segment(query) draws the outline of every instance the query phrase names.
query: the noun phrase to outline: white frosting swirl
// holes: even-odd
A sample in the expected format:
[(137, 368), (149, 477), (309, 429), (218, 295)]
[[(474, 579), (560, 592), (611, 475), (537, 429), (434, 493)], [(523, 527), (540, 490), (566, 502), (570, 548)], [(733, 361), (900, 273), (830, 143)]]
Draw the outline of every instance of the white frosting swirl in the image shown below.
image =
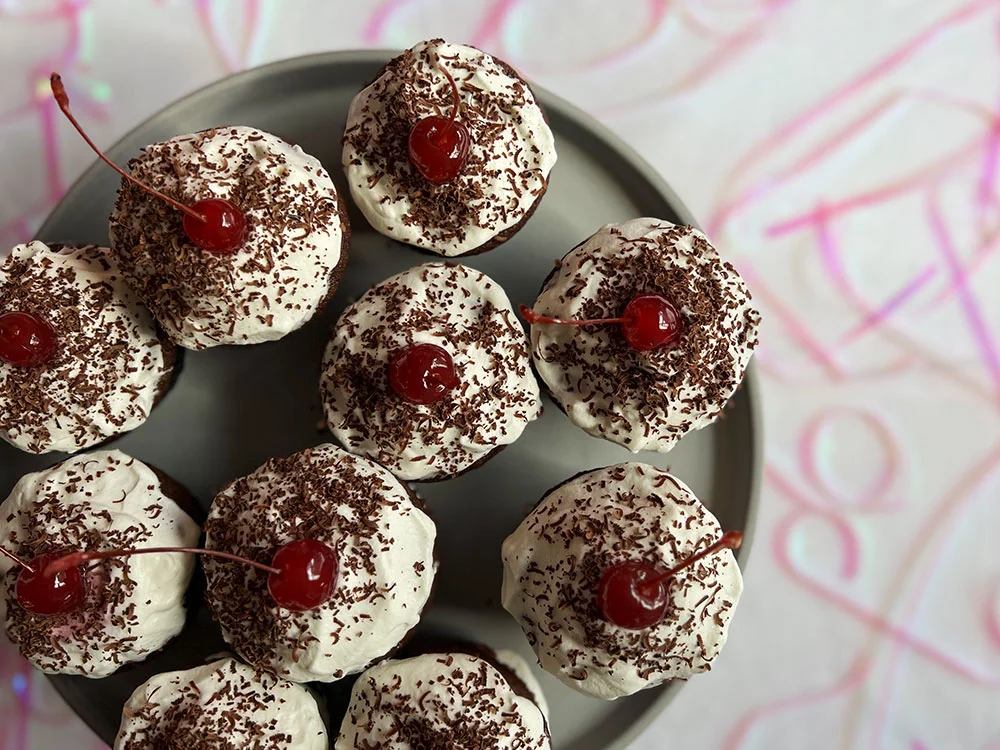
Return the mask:
[(147, 750), (152, 747), (266, 748), (270, 750), (325, 750), (329, 747), (327, 733), (316, 700), (307, 688), (255, 670), (229, 657), (192, 669), (156, 675), (138, 687), (125, 705), (113, 750)]
[(21, 368), (0, 361), (0, 438), (30, 453), (76, 452), (141, 426), (168, 386), (175, 355), (173, 346), (160, 341), (153, 318), (124, 282), (107, 249), (94, 246), (50, 248), (40, 241), (16, 246), (0, 265), (0, 313), (23, 312), (37, 315), (54, 329), (59, 340), (53, 358), (41, 367)]
[(368, 748), (451, 747), (487, 747), (499, 750), (543, 750), (551, 747), (546, 721), (539, 707), (530, 699), (517, 695), (500, 672), (485, 660), (460, 653), (425, 655), (399, 661), (389, 660), (365, 672), (354, 685), (350, 705), (334, 750), (364, 750)]
[(684, 679), (709, 669), (726, 641), (729, 621), (743, 589), (742, 575), (731, 551), (726, 549), (703, 558), (669, 583), (670, 603), (663, 621), (645, 630), (627, 630), (604, 620), (594, 601), (603, 569), (627, 561), (644, 561), (664, 570), (717, 541), (721, 534), (719, 523), (682, 482), (660, 469), (639, 463), (624, 463), (580, 475), (550, 492), (503, 545), (504, 575), (502, 594), (503, 605), (519, 622), (543, 667), (579, 693), (610, 700), (674, 679)]
[[(425, 480), (450, 476), (470, 467), (501, 446), (515, 442), (529, 422), (539, 417), (542, 410), (538, 385), (531, 370), (526, 337), (501, 286), (477, 270), (452, 263), (432, 263), (413, 267), (374, 286), (340, 317), (326, 352), (321, 387), (329, 428), (348, 450), (369, 456), (405, 480)], [(435, 344), (451, 354), (459, 384), (434, 405), (409, 404), (391, 390), (386, 372), (397, 349), (416, 343)]]
[(247, 662), (295, 681), (331, 681), (359, 672), (397, 647), (418, 623), (433, 587), (437, 566), (434, 556), (437, 527), (415, 503), (407, 488), (381, 466), (328, 444), (281, 459), (272, 459), (250, 475), (229, 485), (214, 500), (206, 527), (206, 547), (238, 554), (268, 564), (280, 545), (303, 537), (319, 540), (334, 549), (339, 559), (339, 576), (334, 595), (326, 604), (300, 613), (280, 608), (266, 590), (266, 575), (250, 567), (209, 558), (203, 562), (208, 579), (208, 600), (227, 640)]
[(537, 372), (573, 422), (591, 434), (618, 443), (635, 452), (644, 450), (669, 451), (686, 432), (707, 426), (717, 418), (742, 381), (756, 343), (760, 316), (753, 306), (748, 289), (732, 265), (723, 261), (704, 235), (696, 229), (652, 218), (642, 218), (604, 227), (566, 255), (544, 285), (532, 309), (538, 314), (565, 319), (617, 318), (632, 297), (642, 294), (667, 295), (684, 317), (684, 334), (676, 346), (645, 351), (630, 350), (618, 325), (573, 326), (534, 323), (531, 328), (533, 357)]
[[(379, 78), (355, 97), (348, 113), (342, 161), (355, 202), (376, 230), (394, 239), (446, 256), (459, 256), (508, 238), (532, 210), (545, 190), (556, 155), (553, 135), (528, 85), (510, 67), (475, 48), (434, 40), (421, 42), (389, 64)], [(435, 185), (425, 180), (410, 163), (407, 150), (407, 134), (418, 121), (430, 115), (451, 115), (454, 95), (441, 65), (457, 80), (461, 102), (458, 119), (471, 131), (470, 155), (462, 172), (450, 183)]]
[[(197, 545), (201, 529), (164, 491), (160, 476), (143, 463), (118, 451), (102, 451), (70, 458), (48, 470), (24, 476), (0, 507), (0, 538), (7, 549), (27, 561), (44, 552)], [(19, 567), (0, 557), (0, 570), (6, 583), (5, 618), (8, 636), (41, 672), (103, 677), (113, 673), (124, 664), (139, 661), (158, 650), (180, 632), (185, 622), (184, 598), (195, 564), (193, 555), (168, 553), (140, 555), (88, 564), (87, 598), (81, 610), (49, 617), (30, 615), (17, 604), (14, 589)]]
[(505, 649), (498, 649), (493, 652), (497, 662), (511, 670), (525, 685), (548, 723), (550, 716), (549, 706), (542, 690), (541, 685), (529, 664), (516, 651)]
[(334, 184), (319, 160), (276, 136), (248, 127), (234, 126), (180, 136), (147, 146), (129, 165), (133, 175), (189, 205), (206, 197), (230, 200), (244, 212), (248, 228), (244, 244), (233, 254), (212, 253), (193, 246), (182, 229), (183, 213), (123, 180), (110, 225), (111, 244), (127, 279), (176, 343), (195, 350), (226, 344), (255, 344), (279, 339), (308, 322), (333, 294), (345, 250), (343, 246), (347, 225)]

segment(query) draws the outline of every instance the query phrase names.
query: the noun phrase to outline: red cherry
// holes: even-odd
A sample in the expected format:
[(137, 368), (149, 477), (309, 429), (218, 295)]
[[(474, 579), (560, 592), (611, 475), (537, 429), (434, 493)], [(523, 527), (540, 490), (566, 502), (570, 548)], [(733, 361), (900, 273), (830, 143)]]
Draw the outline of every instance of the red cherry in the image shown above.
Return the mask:
[(451, 74), (442, 68), (452, 88), (454, 104), (451, 116), (447, 118), (439, 115), (431, 115), (420, 120), (412, 127), (408, 140), (409, 158), (418, 171), (430, 182), (437, 184), (445, 183), (455, 179), (464, 166), (470, 150), (471, 138), (468, 128), (461, 122), (456, 120), (460, 102), (460, 97), (457, 85)]
[(661, 572), (647, 562), (629, 561), (610, 566), (602, 572), (597, 591), (597, 605), (606, 621), (623, 628), (639, 630), (652, 627), (663, 619), (669, 603), (668, 581), (706, 556), (722, 549), (738, 549), (742, 543), (743, 534), (737, 530), (724, 533), (719, 540), (703, 550), (692, 555), (665, 572)]
[(622, 315), (622, 331), (627, 342), (634, 350), (645, 351), (670, 345), (676, 342), (683, 333), (683, 320), (680, 312), (670, 300), (660, 295), (648, 294), (635, 297), (627, 305)]
[(392, 388), (400, 397), (409, 402), (420, 405), (430, 405), (440, 400), (459, 383), (451, 356), (445, 349), (433, 344), (424, 343), (405, 346), (394, 353), (389, 365), (389, 381)]
[(31, 560), (27, 567), (22, 567), (15, 584), (15, 594), (18, 604), (25, 610), (33, 615), (48, 616), (65, 613), (78, 609), (83, 603), (86, 597), (86, 590), (80, 566), (75, 566), (53, 572), (48, 569), (50, 563), (63, 557), (64, 553), (56, 551), (42, 554)]
[(220, 254), (228, 254), (237, 251), (244, 243), (247, 225), (245, 215), (233, 204), (227, 200), (216, 198), (198, 200), (192, 207), (203, 219), (184, 213), (183, 226), (186, 234), (193, 244), (205, 250)]
[(40, 366), (50, 360), (56, 350), (57, 338), (55, 331), (42, 319), (32, 314), (20, 312), (11, 312), (0, 315), (0, 360), (18, 367), (31, 367)]
[(412, 163), (428, 181), (437, 184), (445, 183), (455, 179), (465, 164), (471, 146), (471, 137), (467, 128), (463, 123), (440, 116), (434, 115), (423, 118), (415, 124), (410, 133), (408, 143), (409, 156)]
[(663, 582), (651, 583), (659, 573), (651, 564), (629, 561), (612, 566), (604, 570), (599, 581), (597, 603), (606, 620), (620, 627), (631, 629), (643, 629), (651, 627), (662, 620), (669, 602), (667, 587)]
[(228, 254), (236, 251), (243, 243), (246, 231), (246, 217), (232, 202), (215, 198), (200, 200), (190, 207), (145, 184), (112, 162), (92, 141), (72, 114), (68, 96), (59, 74), (53, 72), (50, 77), (50, 85), (54, 99), (65, 116), (98, 157), (127, 180), (149, 193), (161, 199), (185, 214), (183, 225), (187, 236), (196, 246), (213, 253)]
[[(268, 588), (276, 603), (287, 609), (300, 611), (313, 608), (327, 602), (335, 590), (338, 570), (337, 556), (331, 548), (317, 540), (305, 539), (288, 543), (278, 549), (270, 566), (224, 551), (195, 548), (165, 547), (79, 552), (55, 555), (53, 559), (43, 561), (41, 571), (42, 575), (50, 577), (72, 570), (79, 570), (79, 565), (91, 561), (156, 553), (186, 553), (214, 557), (242, 563), (269, 573)], [(4, 552), (10, 558), (16, 560), (11, 554)]]
[(268, 576), (268, 590), (278, 605), (292, 611), (303, 611), (315, 608), (329, 601), (336, 587), (339, 563), (336, 553), (324, 543), (311, 539), (302, 539), (285, 544), (278, 549), (272, 560), (272, 566), (279, 571)]
[(572, 320), (539, 315), (525, 305), (520, 306), (521, 314), (529, 324), (552, 324), (578, 326), (620, 324), (626, 341), (633, 350), (644, 351), (667, 346), (677, 343), (683, 332), (684, 326), (683, 317), (675, 305), (666, 297), (655, 294), (647, 294), (634, 297), (628, 304), (620, 317), (614, 318)]

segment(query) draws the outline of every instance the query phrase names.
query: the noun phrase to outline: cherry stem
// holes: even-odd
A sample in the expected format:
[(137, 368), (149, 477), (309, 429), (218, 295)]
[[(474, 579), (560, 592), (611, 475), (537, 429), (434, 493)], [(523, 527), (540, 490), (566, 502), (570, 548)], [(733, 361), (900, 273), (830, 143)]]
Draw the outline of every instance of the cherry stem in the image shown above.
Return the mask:
[(683, 570), (690, 567), (703, 558), (722, 549), (737, 549), (741, 546), (744, 534), (739, 531), (729, 531), (724, 533), (720, 539), (705, 549), (689, 557), (663, 573), (645, 582), (639, 587), (642, 593), (651, 597), (655, 596), (657, 587), (662, 583), (670, 579)]
[(60, 75), (54, 71), (50, 77), (50, 83), (52, 94), (60, 109), (73, 126), (99, 158), (123, 177), (142, 189), (163, 200), (170, 205), (203, 222), (207, 221), (206, 217), (189, 207), (142, 182), (112, 162), (96, 145), (90, 138), (75, 118), (70, 109), (70, 102)]
[(52, 576), (60, 572), (87, 562), (142, 554), (163, 553), (186, 553), (210, 556), (246, 564), (269, 573), (280, 575), (282, 570), (226, 552), (196, 548), (161, 547), (159, 548), (146, 548), (134, 550), (93, 551), (70, 553), (46, 565), (43, 571), (43, 575)]
[(4, 548), (0, 547), (0, 553), (32, 574), (36, 572), (31, 566), (23, 561), (18, 557)]
[(537, 313), (532, 309), (522, 303), (519, 307), (520, 313), (525, 320), (530, 324), (540, 323), (547, 324), (573, 325), (578, 326), (606, 324), (620, 324), (629, 321), (625, 318), (590, 319), (580, 320), (570, 320), (544, 316)]
[(453, 123), (457, 117), (460, 105), (460, 96), (457, 84), (450, 72), (442, 64), (438, 61), (439, 66), (449, 82), (453, 92), (453, 111), (449, 119), (449, 123)]

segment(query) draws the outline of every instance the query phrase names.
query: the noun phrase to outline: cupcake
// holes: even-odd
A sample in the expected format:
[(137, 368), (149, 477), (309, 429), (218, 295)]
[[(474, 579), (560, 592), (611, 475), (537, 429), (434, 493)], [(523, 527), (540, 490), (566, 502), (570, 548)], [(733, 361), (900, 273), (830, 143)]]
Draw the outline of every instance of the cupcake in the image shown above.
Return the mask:
[(656, 219), (643, 218), (606, 226), (568, 253), (546, 280), (532, 310), (521, 310), (531, 324), (532, 357), (538, 374), (572, 422), (593, 435), (618, 443), (635, 452), (643, 450), (669, 451), (684, 434), (714, 422), (741, 383), (758, 339), (759, 312), (752, 306), (750, 293), (733, 266), (723, 260), (699, 230)]
[[(347, 260), (349, 232), (346, 211), (330, 177), (318, 160), (270, 133), (235, 125), (184, 135), (147, 146), (129, 165), (131, 175), (183, 204), (180, 209), (123, 178), (110, 223), (112, 249), (125, 278), (174, 342), (192, 350), (227, 344), (254, 344), (276, 340), (303, 326), (321, 310), (337, 288)], [(204, 223), (191, 216), (192, 212), (205, 218)]]
[(330, 682), (358, 672), (398, 648), (419, 621), (432, 590), (437, 568), (435, 557), (436, 528), (409, 490), (381, 466), (327, 444), (283, 458), (270, 460), (253, 473), (230, 484), (214, 500), (206, 526), (206, 549), (234, 554), (256, 562), (282, 567), (274, 551), (306, 539), (333, 550), (333, 591), (315, 606), (289, 608), (258, 570), (223, 560), (205, 558), (208, 603), (227, 641), (249, 665), (297, 682), (315, 681)]
[[(32, 664), (43, 672), (102, 677), (112, 674), (125, 664), (140, 661), (163, 647), (180, 632), (185, 622), (184, 597), (195, 565), (192, 555), (147, 554), (95, 563), (73, 570), (74, 579), (63, 578), (61, 589), (69, 595), (75, 586), (80, 594), (66, 606), (46, 608), (59, 590), (42, 590), (25, 576), (22, 568), (6, 557), (0, 558), (0, 569), (5, 581), (5, 626), (9, 638)], [(68, 552), (149, 547), (190, 547), (197, 544), (201, 529), (178, 504), (191, 502), (178, 485), (150, 467), (118, 451), (103, 451), (70, 458), (48, 470), (24, 476), (0, 508), (0, 546), (40, 572), (46, 564)]]
[(73, 453), (96, 445), (141, 426), (169, 389), (176, 356), (175, 346), (160, 335), (152, 317), (128, 288), (107, 249), (94, 246), (49, 246), (37, 241), (15, 247), (0, 264), (0, 438), (27, 452), (39, 454), (55, 451)]
[(503, 606), (519, 621), (543, 668), (580, 693), (603, 699), (615, 699), (675, 679), (685, 679), (709, 669), (726, 641), (729, 622), (742, 591), (742, 576), (731, 549), (738, 547), (743, 536), (737, 532), (722, 533), (718, 522), (683, 483), (656, 467), (635, 463), (625, 463), (581, 474), (549, 492), (503, 545), (504, 575), (502, 593)]
[(269, 750), (328, 750), (327, 732), (316, 701), (307, 688), (255, 670), (230, 658), (223, 659), (192, 669), (156, 675), (137, 688), (125, 706), (113, 750), (148, 750), (152, 748), (258, 748)]
[(547, 189), (549, 174), (556, 160), (553, 135), (529, 86), (509, 65), (477, 49), (436, 39), (421, 43), (389, 62), (374, 82), (359, 93), (350, 106), (344, 138), (343, 164), (354, 200), (374, 228), (385, 236), (449, 258), (487, 251), (512, 237), (530, 217)]
[(365, 672), (354, 685), (348, 711), (335, 744), (335, 750), (362, 750), (391, 747), (434, 748), (508, 748), (520, 750), (538, 750), (551, 748), (551, 741), (546, 719), (535, 697), (509, 669), (491, 659), (459, 652), (431, 653), (403, 660), (389, 660)]
[(377, 284), (344, 312), (336, 326), (324, 359), (321, 392), (328, 426), (340, 443), (352, 452), (372, 458), (404, 480), (434, 480), (454, 476), (482, 462), (519, 437), (528, 423), (540, 416), (542, 410), (538, 386), (531, 371), (527, 339), (501, 286), (477, 270), (451, 263), (433, 263), (415, 267)]

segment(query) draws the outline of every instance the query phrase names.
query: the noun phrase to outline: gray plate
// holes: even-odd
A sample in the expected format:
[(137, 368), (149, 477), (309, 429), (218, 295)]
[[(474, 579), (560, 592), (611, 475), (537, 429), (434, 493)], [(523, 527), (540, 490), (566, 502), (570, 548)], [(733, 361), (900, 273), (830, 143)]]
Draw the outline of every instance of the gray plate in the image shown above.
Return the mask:
[[(761, 459), (755, 380), (752, 371), (724, 419), (713, 427), (685, 438), (669, 455), (631, 453), (577, 430), (552, 403), (519, 441), (483, 467), (454, 480), (420, 487), (440, 528), (441, 570), (437, 594), (424, 625), (532, 655), (516, 623), (499, 607), (501, 543), (545, 491), (579, 471), (631, 459), (671, 468), (715, 512), (724, 527), (752, 531)], [(285, 455), (328, 440), (317, 428), (321, 413), (317, 390), (320, 361), (328, 330), (346, 304), (377, 281), (430, 258), (373, 232), (352, 206), (351, 264), (336, 297), (319, 320), (277, 343), (187, 354), (184, 369), (175, 387), (144, 426), (113, 446), (163, 469), (185, 484), (207, 509), (215, 492), (231, 479), (250, 472), (270, 457)], [(537, 90), (557, 138), (559, 160), (540, 208), (514, 240), (467, 262), (500, 282), (514, 303), (532, 302), (553, 261), (604, 224), (647, 215), (693, 224), (692, 216), (657, 174), (608, 130), (553, 95)], [(329, 53), (284, 61), (227, 78), (173, 104), (127, 135), (109, 153), (121, 165), (148, 143), (213, 126), (238, 124), (254, 126), (278, 134), (320, 158), (335, 178), (342, 196), (350, 196), (340, 170), (340, 139), (349, 102), (391, 56), (387, 51)], [(153, 658), (99, 681), (64, 676), (53, 679), (62, 696), (105, 741), (112, 742), (125, 700), (136, 686), (156, 672), (190, 667), (224, 646), (197, 595), (188, 626), (178, 639)], [(669, 685), (610, 703), (584, 698), (538, 669), (552, 712), (553, 747), (563, 750), (623, 749), (668, 703), (681, 685)], [(110, 169), (95, 163), (72, 188), (39, 232), (41, 240), (107, 243), (107, 220), (119, 179)], [(6, 446), (0, 448), (0, 498), (6, 495), (21, 474), (54, 464), (61, 456), (30, 457)], [(346, 684), (326, 689), (336, 733)], [(750, 546), (745, 544), (739, 555), (742, 564)]]

